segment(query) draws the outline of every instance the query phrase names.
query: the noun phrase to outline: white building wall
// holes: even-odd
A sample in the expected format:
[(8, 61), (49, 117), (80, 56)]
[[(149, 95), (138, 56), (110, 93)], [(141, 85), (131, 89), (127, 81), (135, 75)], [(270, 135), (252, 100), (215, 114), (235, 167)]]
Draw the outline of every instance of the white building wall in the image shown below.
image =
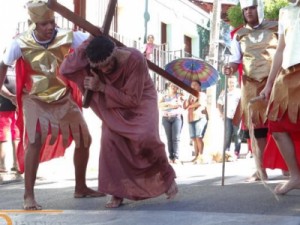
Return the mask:
[(93, 24), (98, 26), (101, 27), (105, 16), (105, 12), (108, 2), (107, 0), (102, 0), (98, 1), (92, 0), (86, 0), (86, 19)]
[(118, 9), (118, 33), (119, 33), (129, 38), (136, 40), (143, 38), (144, 22), (144, 15), (145, 5), (143, 0), (119, 0), (118, 3), (119, 8)]
[[(169, 50), (173, 51), (183, 49), (184, 45), (184, 34), (192, 38), (192, 54), (198, 57), (199, 47), (199, 38), (197, 32), (197, 24), (201, 25), (205, 27), (208, 23), (210, 15), (201, 10), (200, 8), (191, 3), (187, 0), (148, 0), (148, 9), (150, 16), (150, 20), (147, 25), (147, 34), (153, 34), (157, 44), (161, 44), (161, 22), (167, 24), (167, 39)], [(143, 42), (145, 30), (145, 23), (144, 19), (145, 5), (146, 0), (118, 0), (118, 33), (132, 40)], [(109, 0), (87, 0), (86, 13), (86, 19), (90, 22), (100, 27), (102, 26)], [(17, 22), (26, 21), (25, 16), (23, 17), (17, 17), (15, 24), (9, 23), (9, 26), (12, 34), (7, 36), (13, 36), (17, 27)], [(18, 9), (27, 16), (26, 11), (23, 6), (26, 0), (11, 0), (13, 4), (14, 1), (19, 3), (18, 7), (13, 7)], [(59, 3), (72, 10), (74, 8), (73, 1), (58, 0)], [(12, 12), (12, 10), (6, 10), (6, 12)], [(1, 43), (5, 43), (5, 40), (1, 40)]]
[[(210, 16), (209, 14), (203, 11), (198, 7), (186, 0), (148, 0), (148, 11), (150, 15), (150, 19), (147, 25), (147, 34), (154, 34), (156, 44), (165, 44), (161, 42), (161, 23), (167, 24), (167, 39), (169, 50), (174, 51), (184, 49), (184, 35), (189, 36), (192, 40), (192, 54), (199, 57), (199, 37), (197, 31), (197, 24), (206, 27), (208, 23)], [(133, 40), (143, 42), (145, 33), (145, 22), (144, 17), (146, 0), (118, 0), (118, 33)], [(87, 20), (101, 27), (102, 25), (108, 0), (101, 0), (97, 1), (93, 0), (87, 0)]]

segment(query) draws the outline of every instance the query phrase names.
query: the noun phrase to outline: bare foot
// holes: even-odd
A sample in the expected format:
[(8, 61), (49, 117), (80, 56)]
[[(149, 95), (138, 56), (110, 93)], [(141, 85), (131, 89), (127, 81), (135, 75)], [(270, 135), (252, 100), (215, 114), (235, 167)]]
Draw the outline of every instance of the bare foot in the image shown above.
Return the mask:
[(107, 196), (104, 193), (96, 191), (87, 187), (85, 189), (79, 190), (75, 190), (74, 197), (75, 198), (81, 198), (102, 197)]
[(110, 200), (110, 201), (107, 202), (105, 206), (107, 208), (116, 208), (120, 207), (120, 206), (123, 202), (123, 198), (115, 197), (117, 196), (112, 196)]
[(24, 197), (23, 209), (26, 210), (42, 210), (42, 206), (37, 203), (34, 198), (30, 197), (26, 197), (26, 198)]
[(290, 179), (290, 180), (283, 184), (278, 184), (275, 188), (274, 190), (275, 194), (279, 195), (283, 195), (294, 189), (300, 189), (300, 180), (298, 179)]
[(178, 193), (178, 189), (177, 185), (175, 181), (173, 181), (171, 185), (167, 191), (166, 193), (167, 197), (167, 199), (174, 199), (177, 193)]
[(251, 177), (246, 180), (246, 182), (252, 183), (253, 182), (264, 180), (268, 180), (268, 178), (267, 174), (265, 170), (264, 171), (263, 169), (262, 174), (261, 176), (257, 170)]

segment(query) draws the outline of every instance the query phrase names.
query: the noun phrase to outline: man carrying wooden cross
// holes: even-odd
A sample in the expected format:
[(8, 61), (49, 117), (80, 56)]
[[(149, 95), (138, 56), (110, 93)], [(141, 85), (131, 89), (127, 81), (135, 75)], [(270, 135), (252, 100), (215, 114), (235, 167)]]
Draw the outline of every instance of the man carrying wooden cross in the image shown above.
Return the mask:
[(60, 71), (62, 75), (76, 83), (82, 92), (86, 89), (93, 91), (90, 107), (102, 121), (101, 142), (101, 149), (99, 161), (99, 191), (113, 196), (105, 207), (112, 208), (120, 207), (124, 198), (134, 200), (140, 200), (155, 197), (165, 193), (168, 199), (174, 198), (178, 191), (175, 181), (176, 174), (168, 161), (164, 145), (159, 136), (159, 119), (157, 93), (152, 80), (149, 74), (147, 62), (144, 56), (136, 49), (125, 47), (118, 47), (107, 36), (98, 36), (84, 43), (72, 53), (66, 57), (61, 66)]
[[(155, 69), (156, 73), (167, 75), (171, 81), (175, 79), (152, 63), (146, 60), (140, 52), (135, 49), (126, 47), (115, 39), (99, 35), (99, 29), (82, 18), (76, 15), (55, 1), (48, 0), (49, 7), (87, 31), (96, 36), (83, 44), (64, 60), (60, 70), (63, 75), (77, 84), (82, 92), (89, 89), (92, 94), (89, 105), (102, 121), (101, 152), (99, 162), (99, 190), (104, 193), (112, 195), (110, 201), (105, 206), (109, 208), (115, 208), (120, 206), (125, 198), (136, 200), (146, 199), (166, 194), (168, 199), (174, 198), (178, 191), (175, 179), (175, 172), (168, 162), (164, 145), (159, 136), (157, 94), (153, 83), (149, 75), (148, 66)], [(114, 13), (107, 13), (104, 21), (103, 32), (107, 36), (110, 17)], [(112, 9), (111, 5), (116, 0), (110, 0), (108, 8)]]
[(48, 8), (45, 2), (39, 1), (34, 1), (27, 4), (28, 12), (32, 23), (28, 30), (16, 37), (7, 48), (0, 66), (0, 88), (2, 85), (6, 75), (7, 67), (17, 61), (16, 67), (17, 79), (17, 98), (19, 113), (18, 122), (22, 138), (18, 150), (18, 161), (21, 172), (25, 172), (25, 183), (24, 204), (23, 206), (25, 210), (38, 210), (42, 208), (36, 201), (34, 193), (34, 188), (39, 162), (49, 160), (53, 158), (63, 156), (66, 148), (70, 145), (72, 138), (75, 142), (74, 162), (76, 179), (74, 198), (89, 197), (100, 197), (105, 195), (87, 187), (85, 178), (91, 140), (87, 125), (83, 117), (81, 110), (78, 105), (80, 104), (82, 95), (78, 92), (76, 87), (58, 74), (58, 68), (64, 57), (70, 49), (78, 46), (84, 40), (89, 36), (80, 32), (67, 31), (56, 28), (54, 17), (54, 12)]

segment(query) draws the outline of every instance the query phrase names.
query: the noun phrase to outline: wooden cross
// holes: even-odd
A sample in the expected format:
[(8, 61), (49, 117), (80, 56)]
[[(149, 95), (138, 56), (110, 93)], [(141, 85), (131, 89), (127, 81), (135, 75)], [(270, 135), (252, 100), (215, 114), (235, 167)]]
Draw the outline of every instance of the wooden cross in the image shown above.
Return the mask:
[[(102, 28), (103, 30), (103, 35), (109, 35), (109, 31), (113, 17), (114, 13), (115, 13), (115, 9), (117, 2), (117, 0), (110, 0), (109, 3), (104, 20)], [(88, 108), (91, 100), (92, 99), (93, 91), (86, 89), (84, 93), (83, 100), (83, 107)]]
[[(106, 13), (103, 25), (103, 32), (96, 26), (92, 24), (83, 18), (74, 13), (67, 8), (57, 2), (57, 0), (48, 0), (47, 4), (49, 8), (56, 12), (76, 25), (94, 36), (105, 35), (109, 36), (111, 40), (115, 42), (118, 47), (124, 47), (125, 45), (119, 41), (112, 37), (108, 35), (110, 27), (111, 22), (114, 15), (115, 9), (118, 0), (110, 0)], [(148, 66), (151, 70), (175, 84), (181, 88), (194, 95), (194, 96), (198, 96), (198, 92), (168, 73), (168, 72), (159, 67), (151, 61), (147, 60)], [(84, 107), (88, 107), (89, 103), (89, 99), (92, 95), (90, 91), (86, 91), (84, 96), (83, 105)]]

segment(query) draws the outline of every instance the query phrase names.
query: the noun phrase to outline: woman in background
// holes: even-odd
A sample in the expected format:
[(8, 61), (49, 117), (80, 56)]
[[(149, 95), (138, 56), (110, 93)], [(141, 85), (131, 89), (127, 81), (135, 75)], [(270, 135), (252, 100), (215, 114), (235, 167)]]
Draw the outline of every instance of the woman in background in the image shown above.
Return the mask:
[(192, 81), (191, 86), (191, 87), (199, 92), (199, 96), (198, 98), (194, 97), (196, 96), (190, 95), (188, 99), (184, 101), (183, 108), (188, 110), (188, 115), (189, 129), (190, 137), (193, 141), (194, 148), (195, 152), (195, 158), (191, 161), (195, 163), (201, 163), (203, 154), (204, 144), (203, 140), (206, 130), (208, 121), (207, 106), (207, 97), (205, 93), (201, 92), (201, 82), (199, 81)]
[(169, 163), (179, 163), (178, 156), (179, 147), (181, 132), (183, 124), (183, 101), (182, 94), (178, 93), (178, 87), (172, 83), (168, 83), (167, 86), (167, 90), (166, 94), (162, 96), (159, 100), (159, 107), (162, 112), (162, 123), (166, 134), (168, 146), (169, 158)]

